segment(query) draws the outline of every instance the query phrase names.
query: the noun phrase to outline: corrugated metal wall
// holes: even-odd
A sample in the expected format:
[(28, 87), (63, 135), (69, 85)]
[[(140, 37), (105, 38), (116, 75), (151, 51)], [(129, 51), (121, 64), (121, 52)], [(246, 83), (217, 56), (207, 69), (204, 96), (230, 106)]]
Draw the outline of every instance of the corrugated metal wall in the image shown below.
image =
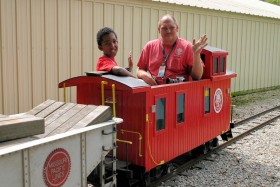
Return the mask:
[[(252, 89), (275, 86), (280, 84), (279, 64), (280, 54), (280, 20), (232, 13), (215, 11), (184, 6), (140, 0), (99, 1), (91, 0), (0, 0), (0, 41), (1, 45), (0, 52), (0, 113), (5, 114), (24, 112), (28, 110), (47, 99), (63, 100), (62, 90), (57, 90), (57, 84), (61, 81), (76, 76), (83, 75), (85, 71), (95, 70), (96, 61), (101, 54), (97, 47), (96, 40), (96, 34), (99, 29), (104, 26), (112, 27), (118, 35), (119, 41), (119, 51), (116, 59), (120, 66), (127, 66), (127, 56), (130, 50), (133, 50), (134, 70), (135, 74), (137, 61), (143, 46), (150, 40), (158, 37), (157, 28), (158, 19), (164, 14), (169, 13), (174, 14), (180, 26), (180, 36), (189, 40), (197, 38), (202, 34), (207, 33), (209, 40), (209, 44), (229, 51), (228, 68), (238, 73), (238, 77), (233, 82), (233, 91), (247, 90)], [(68, 101), (75, 102), (75, 89), (66, 96)]]

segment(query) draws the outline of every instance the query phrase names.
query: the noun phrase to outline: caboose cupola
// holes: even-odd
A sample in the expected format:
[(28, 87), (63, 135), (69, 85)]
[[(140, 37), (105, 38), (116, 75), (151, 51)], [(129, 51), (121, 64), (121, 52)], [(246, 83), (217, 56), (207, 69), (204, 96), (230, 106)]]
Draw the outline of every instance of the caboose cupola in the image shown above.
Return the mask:
[(223, 75), (226, 74), (226, 58), (228, 54), (228, 52), (221, 49), (209, 46), (207, 46), (202, 50), (201, 54), (201, 58), (204, 63), (205, 67), (204, 69), (203, 78), (205, 79), (209, 78), (213, 76)]

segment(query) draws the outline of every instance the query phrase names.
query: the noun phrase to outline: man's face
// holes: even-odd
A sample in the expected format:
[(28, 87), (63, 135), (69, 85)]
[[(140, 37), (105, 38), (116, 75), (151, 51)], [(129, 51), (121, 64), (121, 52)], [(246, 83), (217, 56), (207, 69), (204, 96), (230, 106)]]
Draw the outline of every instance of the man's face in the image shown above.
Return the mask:
[(164, 42), (172, 42), (176, 40), (177, 38), (178, 27), (170, 17), (167, 17), (162, 19), (158, 28), (158, 32), (160, 33), (162, 38)]

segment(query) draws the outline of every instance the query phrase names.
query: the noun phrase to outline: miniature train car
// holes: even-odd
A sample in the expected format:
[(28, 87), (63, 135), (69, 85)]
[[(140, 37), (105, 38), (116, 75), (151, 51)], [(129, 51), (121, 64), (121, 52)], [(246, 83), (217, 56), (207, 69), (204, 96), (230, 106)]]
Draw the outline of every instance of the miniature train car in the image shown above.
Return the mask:
[(115, 115), (123, 119), (124, 123), (117, 125), (117, 159), (125, 161), (130, 164), (126, 169), (136, 166), (144, 174), (168, 162), (176, 157), (212, 140), (220, 135), (230, 132), (231, 100), (230, 91), (232, 78), (237, 77), (234, 72), (226, 71), (226, 56), (229, 54), (223, 50), (211, 47), (206, 47), (201, 54), (205, 67), (203, 78), (198, 81), (181, 82), (151, 86), (139, 79), (128, 77), (121, 77), (112, 75), (93, 72), (89, 72), (86, 76), (75, 77), (64, 81), (59, 84), (59, 88), (77, 86), (77, 103), (85, 104), (104, 105), (111, 105), (114, 109)]
[[(12, 131), (24, 131), (22, 132), (10, 132), (10, 134), (5, 134), (1, 133), (2, 139), (0, 142), (0, 161), (1, 171), (0, 175), (1, 187), (41, 187), (46, 186), (50, 187), (75, 186), (88, 187), (87, 176), (94, 170), (99, 171), (100, 176), (105, 175), (105, 164), (100, 167), (99, 163), (104, 163), (106, 155), (115, 147), (116, 141), (116, 136), (115, 129), (117, 124), (123, 121), (119, 118), (112, 119), (112, 113), (110, 107), (106, 106), (82, 105), (74, 103), (69, 103), (59, 102), (52, 100), (48, 100), (33, 109), (25, 113), (12, 115), (0, 116), (0, 124), (1, 130), (10, 130), (7, 126), (11, 125)], [(108, 183), (104, 180), (100, 180), (100, 186), (116, 185), (116, 175), (111, 175), (112, 180)], [(44, 127), (43, 131), (31, 131), (34, 135), (24, 132), (34, 128), (41, 128), (41, 124), (37, 121), (42, 122)], [(115, 162), (111, 167), (116, 168)], [(5, 141), (2, 141), (4, 136), (6, 136)]]

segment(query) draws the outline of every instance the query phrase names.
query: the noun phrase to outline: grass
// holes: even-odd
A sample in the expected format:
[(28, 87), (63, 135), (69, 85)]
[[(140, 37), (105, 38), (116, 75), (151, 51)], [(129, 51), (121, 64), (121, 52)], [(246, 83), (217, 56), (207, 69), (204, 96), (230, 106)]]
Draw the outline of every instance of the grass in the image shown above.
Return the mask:
[[(280, 89), (280, 86), (274, 86), (276, 87), (272, 87), (266, 88), (258, 89), (243, 91), (235, 92), (231, 94), (232, 96), (232, 104), (238, 106), (246, 105), (247, 104), (256, 102), (261, 100), (266, 99), (267, 96), (264, 94), (260, 94), (263, 92), (265, 92), (273, 90)], [(239, 96), (243, 96), (244, 97), (239, 97)], [(245, 96), (248, 95), (248, 97)]]
[(231, 93), (231, 96), (234, 97), (241, 96), (254, 93), (264, 92), (272, 90), (280, 89), (280, 86), (274, 86), (276, 87), (263, 88), (251, 90), (241, 91)]

